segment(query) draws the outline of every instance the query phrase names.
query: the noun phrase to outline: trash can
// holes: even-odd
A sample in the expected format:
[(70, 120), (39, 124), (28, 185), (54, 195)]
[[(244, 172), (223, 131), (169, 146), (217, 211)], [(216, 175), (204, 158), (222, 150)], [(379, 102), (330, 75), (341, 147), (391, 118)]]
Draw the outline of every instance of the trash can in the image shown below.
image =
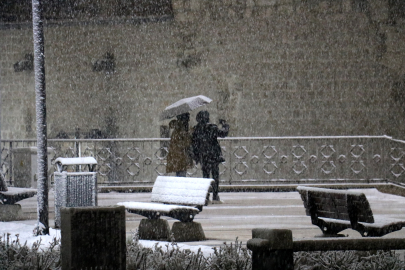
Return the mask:
[[(60, 207), (74, 207), (97, 206), (97, 173), (93, 171), (98, 162), (92, 157), (83, 157), (81, 158), (58, 158), (54, 161), (57, 167), (57, 172), (54, 172), (55, 190), (55, 227), (60, 228), (60, 223), (61, 219), (60, 212)], [(79, 168), (83, 166), (88, 166), (88, 171), (82, 172), (80, 170), (75, 172), (70, 168), (68, 172), (67, 170), (71, 166), (78, 166)]]

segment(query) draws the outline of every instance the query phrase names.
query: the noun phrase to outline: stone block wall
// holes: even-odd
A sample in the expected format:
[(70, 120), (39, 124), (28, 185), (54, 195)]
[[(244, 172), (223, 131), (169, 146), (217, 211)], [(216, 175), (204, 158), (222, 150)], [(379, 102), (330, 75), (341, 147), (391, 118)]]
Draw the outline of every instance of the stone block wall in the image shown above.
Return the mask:
[[(56, 137), (63, 133), (72, 138), (79, 128), (82, 137), (92, 130), (100, 130), (105, 137), (160, 137), (160, 126), (168, 124), (158, 120), (159, 113), (167, 106), (181, 98), (194, 95), (203, 94), (215, 100), (206, 107), (211, 113), (213, 122), (226, 118), (231, 126), (230, 136), (387, 135), (404, 138), (405, 63), (405, 22), (399, 1), (357, 0), (310, 0), (306, 1), (288, 0), (172, 0), (173, 16), (156, 22), (140, 22), (126, 17), (113, 17), (105, 19), (49, 21), (45, 29), (46, 78), (49, 138)], [(13, 65), (28, 53), (32, 53), (32, 30), (27, 23), (3, 23), (0, 27), (0, 83), (2, 98), (2, 138), (35, 138), (34, 73), (29, 70), (15, 72)], [(107, 52), (115, 69), (98, 71), (95, 64), (107, 59)], [(191, 125), (195, 124), (193, 112)]]

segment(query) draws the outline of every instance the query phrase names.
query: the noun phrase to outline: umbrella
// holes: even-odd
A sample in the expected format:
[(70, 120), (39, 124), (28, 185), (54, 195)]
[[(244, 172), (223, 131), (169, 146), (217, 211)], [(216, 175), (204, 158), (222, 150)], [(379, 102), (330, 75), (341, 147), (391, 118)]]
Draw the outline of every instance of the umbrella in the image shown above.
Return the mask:
[(213, 100), (203, 95), (200, 95), (196, 96), (182, 99), (165, 108), (160, 117), (160, 120), (169, 119), (181, 114), (186, 113), (202, 106), (211, 102)]

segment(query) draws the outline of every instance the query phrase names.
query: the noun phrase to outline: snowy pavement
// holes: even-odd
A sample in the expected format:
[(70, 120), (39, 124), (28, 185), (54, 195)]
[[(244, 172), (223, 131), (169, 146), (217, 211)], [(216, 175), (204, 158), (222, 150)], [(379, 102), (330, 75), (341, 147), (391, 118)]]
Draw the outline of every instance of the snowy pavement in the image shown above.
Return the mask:
[[(306, 216), (304, 207), (298, 192), (232, 192), (228, 193), (220, 193), (223, 204), (211, 204), (205, 207), (201, 213), (196, 216), (195, 221), (201, 223), (208, 240), (204, 241), (182, 243), (178, 245), (194, 250), (202, 246), (204, 253), (210, 253), (212, 247), (221, 245), (225, 242), (229, 243), (234, 242), (236, 238), (244, 243), (251, 238), (251, 232), (253, 228), (277, 228), (292, 229), (294, 238), (310, 238), (321, 235), (320, 229), (311, 224), (310, 217)], [(381, 193), (375, 189), (355, 190), (364, 192), (369, 201), (374, 214), (388, 218), (405, 219), (405, 197)], [(32, 237), (32, 231), (36, 223), (36, 197), (20, 201), (26, 220), (10, 222), (0, 222), (0, 235), (2, 236), (8, 232), (12, 236), (18, 233), (21, 244), (27, 240), (29, 245), (39, 238)], [(150, 193), (100, 193), (98, 200), (100, 206), (114, 205), (120, 202), (129, 201), (146, 202), (150, 201)], [(131, 213), (126, 213), (126, 225), (127, 237), (131, 237), (132, 232), (136, 230), (142, 217)], [(54, 202), (53, 191), (49, 195), (50, 225), (54, 227)], [(51, 235), (43, 238), (42, 243), (51, 241), (53, 236), (60, 237), (60, 231), (51, 229)], [(400, 230), (383, 237), (405, 237), (405, 229)], [(341, 232), (350, 237), (360, 237), (359, 233), (350, 229)], [(151, 241), (142, 241), (143, 246), (152, 246), (157, 242)], [(167, 217), (170, 225), (177, 221)]]

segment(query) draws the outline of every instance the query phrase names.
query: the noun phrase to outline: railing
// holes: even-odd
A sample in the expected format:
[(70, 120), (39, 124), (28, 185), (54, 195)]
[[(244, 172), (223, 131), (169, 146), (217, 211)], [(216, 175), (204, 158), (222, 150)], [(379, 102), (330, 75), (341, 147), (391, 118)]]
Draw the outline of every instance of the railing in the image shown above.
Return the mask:
[[(389, 181), (399, 183), (405, 183), (405, 171), (404, 160), (405, 142), (386, 136), (320, 136), (316, 137), (237, 137), (221, 139), (220, 142), (226, 162), (220, 164), (220, 172), (221, 184), (249, 184), (287, 183), (376, 182)], [(165, 175), (166, 158), (170, 139), (152, 138), (147, 139), (48, 139), (49, 156), (52, 161), (59, 157), (67, 157), (90, 156), (96, 158), (99, 184), (104, 185), (151, 185), (158, 175)], [(1, 140), (2, 168), (10, 185), (14, 183), (15, 170), (19, 170), (17, 165), (12, 166), (15, 148), (36, 147), (36, 140)], [(201, 171), (198, 165), (187, 172), (190, 177), (201, 177)], [(51, 178), (54, 169), (51, 165), (49, 172)]]

